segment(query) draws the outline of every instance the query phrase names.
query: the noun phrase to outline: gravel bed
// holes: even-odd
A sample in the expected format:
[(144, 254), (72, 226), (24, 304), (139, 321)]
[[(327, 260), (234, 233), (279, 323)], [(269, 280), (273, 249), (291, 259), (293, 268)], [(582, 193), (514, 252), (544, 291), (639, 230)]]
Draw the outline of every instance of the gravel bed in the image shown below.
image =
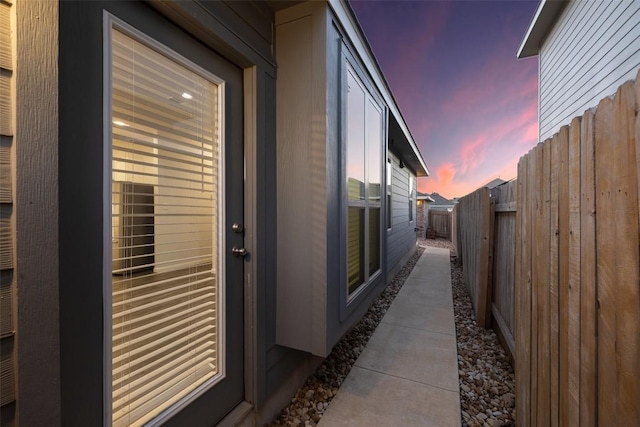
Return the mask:
[(462, 268), (451, 262), (455, 322), (456, 326), (462, 425), (474, 427), (487, 426), (493, 427), (515, 425), (515, 379), (513, 370), (508, 357), (500, 344), (494, 331), (481, 328), (476, 323), (472, 305), (464, 283)]
[[(462, 425), (474, 427), (514, 426), (515, 414), (514, 374), (511, 365), (494, 332), (477, 327), (470, 300), (465, 287), (461, 267), (451, 262), (454, 307), (457, 341)], [(349, 333), (342, 338), (317, 370), (296, 393), (290, 403), (269, 426), (316, 426), (369, 339), (412, 270), (427, 245), (452, 250), (451, 242), (439, 239), (419, 239), (419, 249), (370, 307), (368, 311)]]
[(371, 305), (363, 317), (335, 346), (330, 354), (322, 363), (315, 373), (308, 378), (305, 383), (296, 393), (291, 402), (269, 426), (316, 426), (325, 411), (371, 336), (425, 249), (419, 246), (415, 254), (405, 265), (381, 294)]

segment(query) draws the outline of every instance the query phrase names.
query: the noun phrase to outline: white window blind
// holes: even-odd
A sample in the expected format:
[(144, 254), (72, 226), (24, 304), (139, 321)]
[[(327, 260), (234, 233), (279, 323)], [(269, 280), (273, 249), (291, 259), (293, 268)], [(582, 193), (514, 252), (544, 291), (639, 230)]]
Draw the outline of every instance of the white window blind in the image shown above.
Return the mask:
[(114, 426), (142, 425), (166, 410), (172, 411), (184, 399), (210, 385), (220, 372), (220, 276), (218, 249), (218, 182), (220, 152), (218, 115), (221, 92), (216, 84), (182, 65), (120, 32), (113, 29), (111, 60), (112, 95), (112, 231), (113, 261), (112, 284), (112, 421)]

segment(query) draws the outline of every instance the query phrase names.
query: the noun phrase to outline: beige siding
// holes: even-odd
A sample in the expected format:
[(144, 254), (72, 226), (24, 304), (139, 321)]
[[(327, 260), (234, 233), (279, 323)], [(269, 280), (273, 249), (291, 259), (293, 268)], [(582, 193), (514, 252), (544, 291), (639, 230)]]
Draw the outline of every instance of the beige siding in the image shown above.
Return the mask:
[(327, 353), (326, 344), (326, 222), (327, 200), (326, 123), (321, 119), (326, 117), (326, 64), (326, 11), (323, 4), (311, 2), (284, 10), (276, 15), (276, 51), (278, 64), (277, 97), (277, 196), (278, 264), (277, 343), (321, 355)]
[(613, 94), (618, 86), (626, 80), (633, 79), (637, 70), (640, 66), (640, 1), (571, 1), (564, 10), (540, 50), (540, 85), (539, 90), (540, 140), (544, 140), (551, 136), (558, 127), (569, 123), (572, 118), (581, 114), (588, 108), (594, 107), (600, 99)]

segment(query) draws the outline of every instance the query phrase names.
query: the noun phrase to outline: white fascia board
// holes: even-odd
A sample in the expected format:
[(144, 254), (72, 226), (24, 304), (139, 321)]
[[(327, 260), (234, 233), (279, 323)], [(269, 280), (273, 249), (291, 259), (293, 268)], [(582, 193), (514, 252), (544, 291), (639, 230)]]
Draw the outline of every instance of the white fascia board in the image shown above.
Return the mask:
[(373, 54), (368, 43), (361, 32), (360, 27), (345, 0), (326, 0), (341, 24), (349, 39), (355, 48), (359, 57), (370, 74), (374, 83), (381, 93), (392, 114), (393, 114), (425, 172), (428, 177), (429, 171), (417, 145), (399, 109), (391, 91)]
[(558, 16), (567, 4), (569, 0), (541, 0), (515, 57), (520, 59), (538, 55), (539, 49), (543, 41), (553, 26)]

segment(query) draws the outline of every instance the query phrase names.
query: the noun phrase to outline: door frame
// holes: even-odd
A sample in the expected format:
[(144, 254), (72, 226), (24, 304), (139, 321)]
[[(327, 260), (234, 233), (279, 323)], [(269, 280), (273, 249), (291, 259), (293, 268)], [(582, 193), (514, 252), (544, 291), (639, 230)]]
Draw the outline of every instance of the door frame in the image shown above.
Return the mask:
[[(258, 276), (257, 265), (254, 259), (257, 246), (256, 223), (257, 180), (256, 171), (257, 164), (258, 118), (258, 71), (256, 65), (242, 67), (227, 57), (227, 61), (240, 67), (243, 74), (242, 78), (244, 174), (243, 195), (244, 246), (249, 255), (242, 260), (244, 264), (242, 284), (243, 288), (243, 340), (244, 344), (243, 359), (243, 373), (244, 399), (218, 422), (222, 425), (233, 425), (242, 420), (255, 419), (258, 393), (256, 384), (257, 370), (258, 328), (256, 315), (258, 297), (255, 282)], [(108, 141), (111, 135), (111, 99), (110, 76), (110, 36), (112, 29), (118, 29), (127, 33), (138, 41), (150, 46), (190, 70), (190, 67), (171, 54), (172, 50), (156, 41), (152, 37), (137, 29), (107, 10), (103, 10), (103, 97), (104, 101), (103, 116), (103, 141)], [(104, 346), (103, 419), (106, 426), (110, 420), (111, 390), (111, 382), (107, 380), (107, 374), (111, 369), (111, 360), (110, 347)], [(103, 254), (103, 281), (104, 319), (110, 318), (111, 294), (105, 285), (111, 276), (111, 250), (105, 250)], [(111, 144), (103, 143), (103, 194), (111, 194)], [(103, 203), (103, 242), (111, 242), (111, 203)], [(223, 215), (219, 229), (224, 230), (220, 242), (225, 247), (226, 236), (232, 220)], [(104, 321), (103, 326), (103, 339), (106, 344), (112, 335), (111, 323)], [(225, 259), (232, 255), (222, 250), (221, 268), (225, 269)], [(221, 377), (212, 387), (226, 376), (224, 359), (220, 367)], [(198, 394), (184, 402), (181, 407), (187, 406), (202, 394)], [(168, 416), (157, 420), (161, 423), (168, 420), (181, 409)], [(226, 328), (222, 328), (219, 339), (224, 341)], [(224, 132), (224, 117), (221, 117), (221, 132)], [(226, 188), (224, 175), (219, 187)], [(220, 297), (223, 302), (226, 296), (222, 288)], [(221, 316), (225, 316), (224, 309), (225, 304), (221, 304)], [(223, 159), (225, 149), (223, 145), (220, 153)], [(224, 98), (224, 81), (220, 86)], [(184, 30), (181, 25), (173, 21), (175, 26)], [(208, 43), (204, 43), (210, 49), (217, 50)], [(192, 34), (195, 40), (202, 40)], [(171, 17), (161, 12), (166, 18)], [(109, 81), (104, 80), (109, 74)], [(196, 68), (200, 68), (197, 64), (193, 64)], [(226, 324), (226, 319), (222, 320)]]

